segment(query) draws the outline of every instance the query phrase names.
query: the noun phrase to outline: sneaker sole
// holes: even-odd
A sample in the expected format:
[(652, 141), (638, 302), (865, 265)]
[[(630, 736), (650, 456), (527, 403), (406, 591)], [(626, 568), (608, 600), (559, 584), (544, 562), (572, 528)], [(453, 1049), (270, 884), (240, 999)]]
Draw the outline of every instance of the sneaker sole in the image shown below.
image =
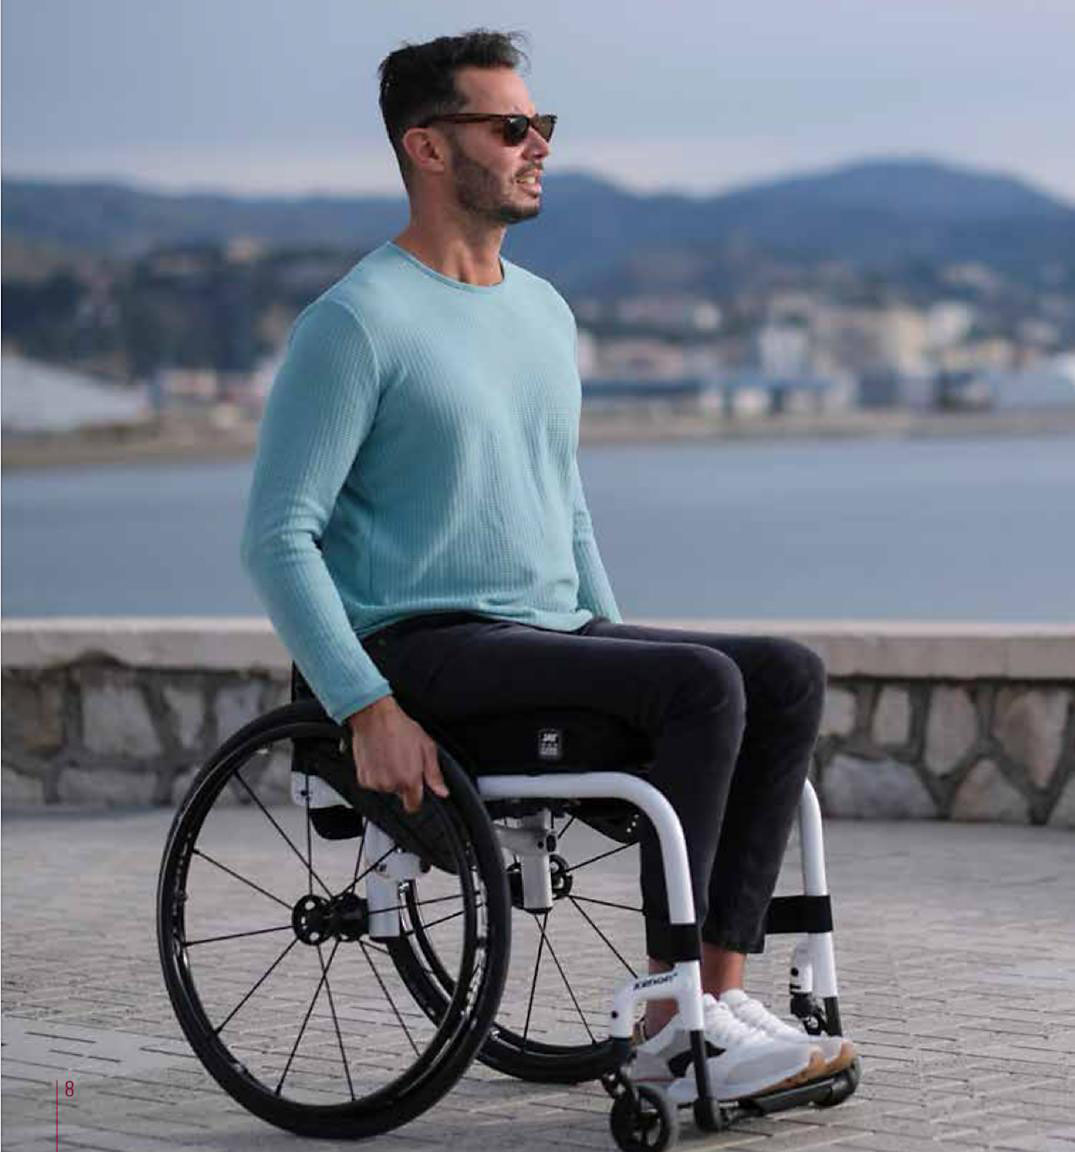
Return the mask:
[(843, 1040), (839, 1054), (825, 1065), (822, 1076), (831, 1076), (843, 1071), (850, 1067), (857, 1055), (854, 1044), (848, 1040)]
[[(735, 1086), (734, 1090), (717, 1087), (717, 1098), (722, 1101), (732, 1101), (762, 1096), (796, 1087), (823, 1076), (826, 1063), (819, 1049), (811, 1049), (808, 1062), (803, 1069), (774, 1083), (760, 1080)], [(692, 1069), (691, 1073), (663, 1085), (670, 1100), (679, 1105), (692, 1104), (697, 1098), (696, 1080)], [(639, 1083), (660, 1083), (654, 1079), (648, 1079)]]

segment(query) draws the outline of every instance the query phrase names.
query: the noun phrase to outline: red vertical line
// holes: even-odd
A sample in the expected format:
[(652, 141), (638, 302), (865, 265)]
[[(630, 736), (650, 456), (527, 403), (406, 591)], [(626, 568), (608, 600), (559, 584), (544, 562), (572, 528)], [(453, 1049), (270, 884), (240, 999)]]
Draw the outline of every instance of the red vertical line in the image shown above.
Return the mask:
[(55, 1128), (56, 1150), (59, 1151), (59, 1083), (57, 1079), (55, 1083), (56, 1091), (56, 1124)]

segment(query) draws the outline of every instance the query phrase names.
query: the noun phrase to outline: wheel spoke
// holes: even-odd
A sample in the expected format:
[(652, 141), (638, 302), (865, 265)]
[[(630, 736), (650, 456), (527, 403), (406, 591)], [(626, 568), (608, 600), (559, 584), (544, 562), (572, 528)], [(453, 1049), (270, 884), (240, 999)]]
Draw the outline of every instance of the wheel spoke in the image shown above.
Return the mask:
[(313, 868), (311, 862), (303, 857), (290, 838), (242, 777), (240, 770), (235, 770), (234, 778), (240, 783), (247, 793), (289, 846), (295, 855), (321, 886), (330, 898), (334, 895), (321, 879)]
[(238, 1003), (219, 1026), (213, 1029), (214, 1035), (218, 1035), (288, 954), (298, 942), (298, 937), (294, 937), (277, 958)]
[[(356, 1099), (343, 1042), (330, 985), (328, 979), (328, 972), (323, 956), (321, 944), (317, 944), (317, 950), (332, 1018), (339, 1046), (346, 1078), (352, 1101)], [(333, 956), (339, 943), (337, 941), (333, 949)]]
[(183, 946), (188, 948), (198, 945), (272, 933), (283, 931), (292, 930), (292, 925), (288, 924), (276, 927), (245, 931), (192, 940), (182, 940)]
[(573, 865), (566, 870), (569, 873), (576, 871), (586, 866), (624, 851), (635, 845), (629, 843), (623, 844)]
[[(529, 997), (527, 1010), (522, 1039), (522, 1048), (525, 1050), (531, 1018), (542, 953), (546, 941), (545, 928), (548, 918), (548, 912), (546, 912), (540, 926), (541, 932)], [(535, 922), (537, 919), (536, 913), (534, 914)]]
[(328, 963), (323, 965), (322, 974), (306, 1012), (296, 1040), (290, 1053), (282, 1075), (275, 1089), (275, 1095), (279, 1096), (285, 1079), (303, 1037), (307, 1024), (323, 985), (327, 979), (327, 975), (339, 945), (338, 939), (334, 944)]
[(585, 896), (577, 896), (572, 898), (585, 902), (596, 904), (629, 912), (641, 915), (644, 911), (640, 908), (618, 903)]
[(192, 855), (196, 855), (202, 858), (222, 871), (269, 898), (284, 907), (290, 909), (291, 905), (260, 886), (219, 862), (195, 846), (192, 850)]
[(398, 1022), (403, 1030), (416, 1055), (421, 1054), (393, 999), (367, 951), (363, 941), (359, 939), (359, 944), (376, 979), (388, 1001)]
[[(554, 950), (550, 939), (547, 934), (546, 927), (548, 916), (547, 912), (544, 921), (539, 927), (548, 949), (559, 972), (570, 997), (590, 1039), (591, 1043), (595, 1043), (596, 1039), (577, 1000), (560, 962)], [(537, 918), (535, 914), (535, 922)]]
[(627, 969), (633, 977), (637, 978), (637, 972), (594, 921), (578, 903), (579, 898), (569, 895), (568, 898), (572, 904)]
[[(419, 931), (424, 931), (454, 919), (464, 914), (468, 910), (464, 908), (440, 918), (403, 931), (403, 935), (412, 935)], [(475, 912), (484, 906), (480, 900), (474, 906)]]

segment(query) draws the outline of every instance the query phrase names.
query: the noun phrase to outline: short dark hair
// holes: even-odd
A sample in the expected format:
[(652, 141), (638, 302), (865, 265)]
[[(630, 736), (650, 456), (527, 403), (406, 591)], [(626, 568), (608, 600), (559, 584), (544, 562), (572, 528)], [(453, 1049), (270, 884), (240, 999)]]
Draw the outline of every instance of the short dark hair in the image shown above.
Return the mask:
[(406, 131), (433, 116), (455, 113), (465, 105), (465, 99), (455, 87), (455, 72), (463, 68), (518, 68), (529, 60), (525, 52), (519, 45), (526, 42), (525, 34), (518, 32), (499, 32), (478, 28), (458, 36), (445, 36), (420, 44), (405, 44), (388, 55), (379, 66), (381, 110), (388, 136), (397, 157), (405, 185), (408, 185), (410, 161), (401, 142)]

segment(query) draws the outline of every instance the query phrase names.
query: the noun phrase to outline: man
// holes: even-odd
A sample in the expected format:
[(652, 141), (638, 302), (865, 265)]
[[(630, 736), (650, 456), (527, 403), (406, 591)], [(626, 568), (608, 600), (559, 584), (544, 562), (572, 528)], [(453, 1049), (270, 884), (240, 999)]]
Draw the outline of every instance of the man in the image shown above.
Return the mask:
[[(853, 1052), (838, 1040), (809, 1041), (743, 992), (745, 955), (760, 948), (765, 917), (816, 738), (824, 689), (824, 667), (812, 651), (789, 642), (624, 625), (598, 552), (576, 462), (580, 397), (574, 319), (550, 284), (498, 256), (507, 226), (538, 216), (555, 117), (538, 114), (517, 68), (522, 58), (513, 36), (480, 30), (399, 49), (381, 63), (380, 105), (410, 201), (410, 223), (398, 237), (370, 253), (299, 316), (264, 416), (242, 548), (243, 560), (281, 637), (328, 714), (350, 726), (358, 780), (364, 788), (396, 793), (413, 812), (427, 787), (444, 796), (433, 740), (396, 703), (392, 686), (444, 722), (484, 712), (562, 706), (608, 711), (650, 736), (655, 753), (651, 781), (671, 800), (684, 826), (702, 935), (702, 970), (714, 1086), (722, 1098), (760, 1093), (846, 1066)], [(675, 955), (657, 843), (647, 827), (641, 845), (643, 901), (651, 971), (667, 970)], [(640, 1076), (671, 1080), (688, 1043), (668, 1001), (649, 1004), (636, 1064)]]

